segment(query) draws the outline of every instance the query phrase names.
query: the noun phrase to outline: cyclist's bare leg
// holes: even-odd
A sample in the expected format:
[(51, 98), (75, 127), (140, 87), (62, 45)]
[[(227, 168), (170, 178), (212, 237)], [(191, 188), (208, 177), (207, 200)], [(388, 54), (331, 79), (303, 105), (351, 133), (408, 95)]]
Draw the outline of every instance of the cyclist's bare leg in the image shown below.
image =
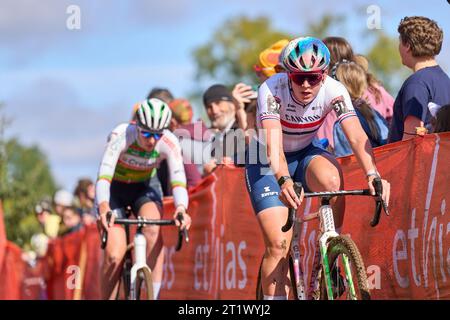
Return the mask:
[[(162, 273), (164, 258), (162, 235), (160, 232), (160, 226), (146, 226), (143, 231), (145, 237), (147, 241), (147, 262), (152, 271), (152, 277), (154, 288), (159, 289), (162, 279)], [(148, 202), (141, 207), (139, 211), (139, 215), (145, 218), (150, 219), (161, 219), (162, 213), (162, 209), (154, 202)], [(157, 296), (157, 292), (155, 292), (155, 299)]]
[(101, 281), (102, 299), (114, 299), (116, 298), (122, 266), (124, 256), (126, 252), (126, 234), (124, 228), (120, 226), (114, 226), (108, 230), (108, 239), (106, 247), (104, 251), (104, 258), (101, 273)]
[[(311, 160), (306, 170), (306, 182), (310, 190), (314, 192), (323, 191), (336, 191), (343, 188), (343, 179), (342, 172), (339, 165), (335, 159), (322, 156), (317, 156)], [(330, 203), (333, 209), (334, 217), (336, 228), (341, 228), (343, 222), (345, 206), (345, 201), (344, 197), (336, 197), (331, 199)]]
[(257, 218), (261, 227), (263, 234), (266, 249), (264, 255), (261, 268), (261, 282), (264, 295), (274, 297), (287, 297), (289, 293), (289, 289), (291, 285), (289, 278), (289, 269), (288, 258), (292, 233), (292, 228), (289, 232), (284, 232), (280, 229), (286, 223), (288, 211), (287, 207), (273, 207), (264, 210), (257, 214)]

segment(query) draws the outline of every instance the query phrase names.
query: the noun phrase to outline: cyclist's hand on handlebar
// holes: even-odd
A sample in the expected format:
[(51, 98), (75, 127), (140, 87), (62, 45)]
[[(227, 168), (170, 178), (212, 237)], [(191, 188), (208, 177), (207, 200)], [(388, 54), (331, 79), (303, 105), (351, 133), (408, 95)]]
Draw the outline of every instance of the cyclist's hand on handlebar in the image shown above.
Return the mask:
[[(384, 202), (385, 202), (387, 206), (389, 205), (390, 193), (390, 183), (386, 180), (380, 178), (382, 183), (382, 198)], [(368, 185), (372, 195), (374, 195), (376, 194), (375, 189), (373, 184), (373, 180), (378, 177), (374, 176), (369, 176), (368, 179)]]
[[(187, 214), (185, 207), (180, 205), (176, 209), (173, 217), (175, 220), (176, 225), (180, 227), (181, 230), (182, 229), (186, 228), (187, 230), (190, 228), (192, 220), (189, 214)], [(180, 213), (182, 215), (182, 219), (181, 226), (180, 226), (180, 222), (177, 218)]]
[(112, 214), (109, 221), (109, 225), (108, 223), (108, 219), (107, 217), (109, 212), (111, 212), (111, 209), (108, 203), (101, 203), (99, 206), (99, 211), (100, 217), (99, 215), (98, 222), (100, 223), (104, 230), (107, 230), (114, 225), (115, 216)]
[(300, 198), (298, 197), (297, 196), (294, 190), (294, 183), (292, 179), (288, 179), (281, 187), (281, 191), (279, 197), (280, 201), (288, 207), (296, 209), (300, 206), (303, 200), (304, 194), (303, 189), (300, 196)]

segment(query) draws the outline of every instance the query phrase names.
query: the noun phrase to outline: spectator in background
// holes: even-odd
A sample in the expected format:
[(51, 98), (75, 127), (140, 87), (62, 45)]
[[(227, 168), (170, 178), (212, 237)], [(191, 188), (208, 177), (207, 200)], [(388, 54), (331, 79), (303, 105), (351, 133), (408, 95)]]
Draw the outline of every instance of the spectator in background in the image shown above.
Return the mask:
[(156, 98), (157, 98), (163, 101), (168, 104), (173, 100), (174, 100), (174, 98), (172, 94), (168, 89), (164, 88), (154, 87), (150, 92), (147, 97), (147, 99)]
[[(354, 61), (354, 55), (353, 50), (351, 46), (347, 41), (347, 40), (341, 37), (327, 37), (322, 40), (328, 48), (330, 52), (329, 76), (335, 78), (335, 72), (337, 65), (337, 63), (344, 60), (349, 61)], [(334, 150), (334, 146), (333, 133), (334, 124), (337, 119), (335, 112), (329, 112), (324, 121), (322, 125), (319, 129), (317, 133), (317, 139), (326, 139), (329, 146), (329, 150)]]
[(363, 68), (366, 74), (367, 88), (364, 93), (363, 97), (370, 105), (374, 109), (380, 113), (386, 120), (389, 126), (391, 121), (393, 113), (393, 109), (394, 99), (385, 89), (381, 84), (369, 70), (369, 62), (366, 57), (360, 54), (354, 55), (354, 61)]
[(276, 73), (280, 72), (284, 72), (284, 70), (279, 63), (279, 56), (284, 47), (290, 42), (286, 39), (282, 39), (273, 44), (269, 47), (264, 50), (259, 54), (259, 58), (258, 63), (254, 65), (254, 70), (261, 84), (270, 77)]
[[(176, 129), (184, 129), (189, 132), (188, 136), (191, 137), (193, 110), (189, 100), (182, 98), (172, 100), (169, 104), (169, 106), (172, 111), (172, 117), (169, 128), (177, 136)], [(172, 187), (169, 180), (169, 174), (167, 162), (163, 160), (157, 172), (158, 178), (161, 183), (162, 192), (164, 196), (172, 196)], [(184, 161), (184, 166), (188, 188), (196, 186), (202, 179), (201, 175), (195, 163)], [(182, 150), (184, 145), (181, 142), (181, 137), (180, 139), (180, 145)]]
[[(65, 208), (73, 205), (73, 194), (68, 191), (63, 189), (59, 189), (55, 194), (53, 199), (54, 207), (55, 211), (58, 216), (62, 218), (62, 214)], [(63, 222), (62, 224), (62, 219), (59, 228), (59, 235), (63, 234), (65, 231), (65, 226)]]
[(55, 212), (60, 216), (62, 216), (62, 213), (65, 207), (69, 207), (73, 205), (73, 196), (69, 191), (62, 189), (60, 189), (55, 193), (53, 201), (54, 202)]
[(430, 102), (440, 105), (445, 105), (450, 103), (450, 79), (437, 63), (435, 57), (440, 53), (443, 40), (443, 31), (439, 27), (435, 21), (425, 17), (415, 16), (411, 17), (406, 17), (401, 20), (398, 29), (399, 35), (399, 50), (402, 61), (402, 63), (414, 72), (403, 84), (396, 98), (394, 105), (394, 114), (390, 129), (389, 143), (413, 138), (417, 133), (417, 128), (424, 127), (428, 130), (431, 130), (431, 115), (428, 108)]
[(51, 238), (55, 238), (58, 236), (59, 228), (61, 221), (61, 217), (57, 215), (52, 213), (52, 210), (50, 201), (42, 200), (35, 207), (35, 211), (36, 217), (43, 230), (43, 232), (47, 237)]
[(432, 116), (431, 122), (432, 128), (432, 132), (434, 133), (445, 132), (450, 131), (450, 104), (448, 104), (444, 106), (440, 106), (434, 103), (429, 103), (428, 108)]
[(220, 163), (239, 163), (243, 164), (245, 161), (245, 136), (242, 130), (237, 130), (239, 126), (236, 120), (236, 110), (235, 99), (228, 89), (223, 85), (217, 84), (208, 88), (203, 95), (203, 102), (208, 116), (211, 122), (210, 130), (211, 134), (209, 142), (206, 147), (210, 149), (211, 158), (204, 166), (205, 173), (209, 173)]
[[(388, 131), (388, 127), (385, 119), (376, 110), (372, 108), (364, 98), (364, 94), (368, 86), (365, 70), (354, 62), (348, 61), (339, 63), (336, 69), (336, 77), (346, 88), (350, 95), (353, 106), (361, 124), (370, 142), (372, 147), (377, 147), (387, 143)], [(336, 156), (345, 156), (353, 153), (350, 145), (339, 122), (335, 122), (333, 131), (334, 137), (334, 152)]]
[(193, 111), (192, 107), (190, 103), (187, 99), (182, 98), (178, 98), (173, 100), (168, 104), (172, 111), (172, 117), (169, 129), (173, 131), (180, 127), (188, 125), (192, 123), (193, 115)]
[(82, 219), (80, 213), (81, 212), (74, 207), (70, 206), (66, 207), (62, 210), (62, 220), (65, 227), (65, 230), (62, 235), (66, 235), (72, 233), (81, 229), (83, 225), (82, 223)]
[[(339, 37), (327, 37), (323, 39), (323, 41), (330, 51), (330, 71), (329, 75), (336, 80), (336, 70), (339, 64), (339, 63), (347, 61), (358, 61), (363, 64), (362, 58), (356, 58), (353, 49), (346, 39)], [(367, 74), (368, 68), (367, 69), (363, 67), (366, 71), (366, 78), (369, 79), (367, 88), (363, 96), (366, 101), (376, 103), (372, 105), (370, 102), (371, 107), (377, 110), (384, 110), (379, 114), (389, 114), (388, 109), (392, 109), (392, 99), (389, 99), (389, 95), (379, 82), (375, 82), (375, 78), (369, 74)], [(317, 135), (319, 139), (327, 139), (331, 149), (334, 149), (334, 143), (333, 132), (334, 124), (336, 121), (336, 115), (334, 112), (330, 112), (327, 116)], [(378, 93), (382, 94), (379, 97)]]
[(245, 135), (247, 146), (256, 129), (256, 120), (257, 98), (257, 88), (243, 84), (244, 83), (238, 83), (234, 88), (232, 92), (233, 97), (235, 100), (237, 108), (237, 114), (236, 118), (238, 125), (240, 129), (245, 130)]
[(84, 178), (79, 180), (75, 189), (74, 194), (76, 198), (79, 205), (79, 209), (81, 212), (83, 222), (85, 225), (89, 225), (93, 224), (96, 220), (96, 213), (94, 208), (95, 190), (95, 186), (92, 180), (88, 178)]

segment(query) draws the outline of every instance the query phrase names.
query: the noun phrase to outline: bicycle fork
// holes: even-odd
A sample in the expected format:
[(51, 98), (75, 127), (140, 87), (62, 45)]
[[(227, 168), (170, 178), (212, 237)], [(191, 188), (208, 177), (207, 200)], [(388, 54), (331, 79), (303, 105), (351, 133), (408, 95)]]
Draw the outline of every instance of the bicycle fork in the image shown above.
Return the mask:
[(146, 260), (146, 248), (147, 244), (146, 239), (142, 232), (142, 227), (139, 227), (134, 238), (134, 254), (135, 262), (130, 272), (130, 296), (131, 300), (137, 300), (135, 287), (137, 275), (137, 271), (142, 268), (148, 268)]

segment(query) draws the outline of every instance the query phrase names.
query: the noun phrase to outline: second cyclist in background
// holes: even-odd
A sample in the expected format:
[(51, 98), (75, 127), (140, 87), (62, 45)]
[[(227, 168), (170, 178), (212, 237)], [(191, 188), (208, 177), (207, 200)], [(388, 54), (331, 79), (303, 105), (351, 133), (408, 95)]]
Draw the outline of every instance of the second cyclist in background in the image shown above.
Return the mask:
[[(162, 213), (162, 198), (160, 193), (149, 185), (149, 179), (156, 174), (156, 170), (162, 160), (167, 160), (175, 207), (174, 219), (180, 212), (183, 216), (182, 228), (190, 228), (191, 218), (186, 212), (188, 205), (188, 196), (182, 155), (178, 139), (167, 129), (171, 119), (172, 113), (168, 105), (162, 101), (154, 98), (139, 103), (136, 109), (136, 124), (122, 123), (114, 129), (109, 136), (107, 146), (99, 170), (96, 186), (96, 202), (99, 214), (99, 221), (104, 229), (108, 231), (108, 239), (102, 269), (102, 294), (104, 299), (113, 299), (116, 295), (121, 263), (126, 251), (126, 234), (123, 227), (114, 225), (114, 218), (128, 218), (113, 215), (111, 221), (107, 222), (107, 213), (113, 210), (130, 206), (135, 214), (148, 219), (161, 219)], [(147, 253), (148, 264), (153, 271), (154, 296), (157, 298), (161, 286), (162, 268), (164, 258), (162, 237), (158, 226), (152, 226), (144, 229), (144, 234), (148, 242)]]

